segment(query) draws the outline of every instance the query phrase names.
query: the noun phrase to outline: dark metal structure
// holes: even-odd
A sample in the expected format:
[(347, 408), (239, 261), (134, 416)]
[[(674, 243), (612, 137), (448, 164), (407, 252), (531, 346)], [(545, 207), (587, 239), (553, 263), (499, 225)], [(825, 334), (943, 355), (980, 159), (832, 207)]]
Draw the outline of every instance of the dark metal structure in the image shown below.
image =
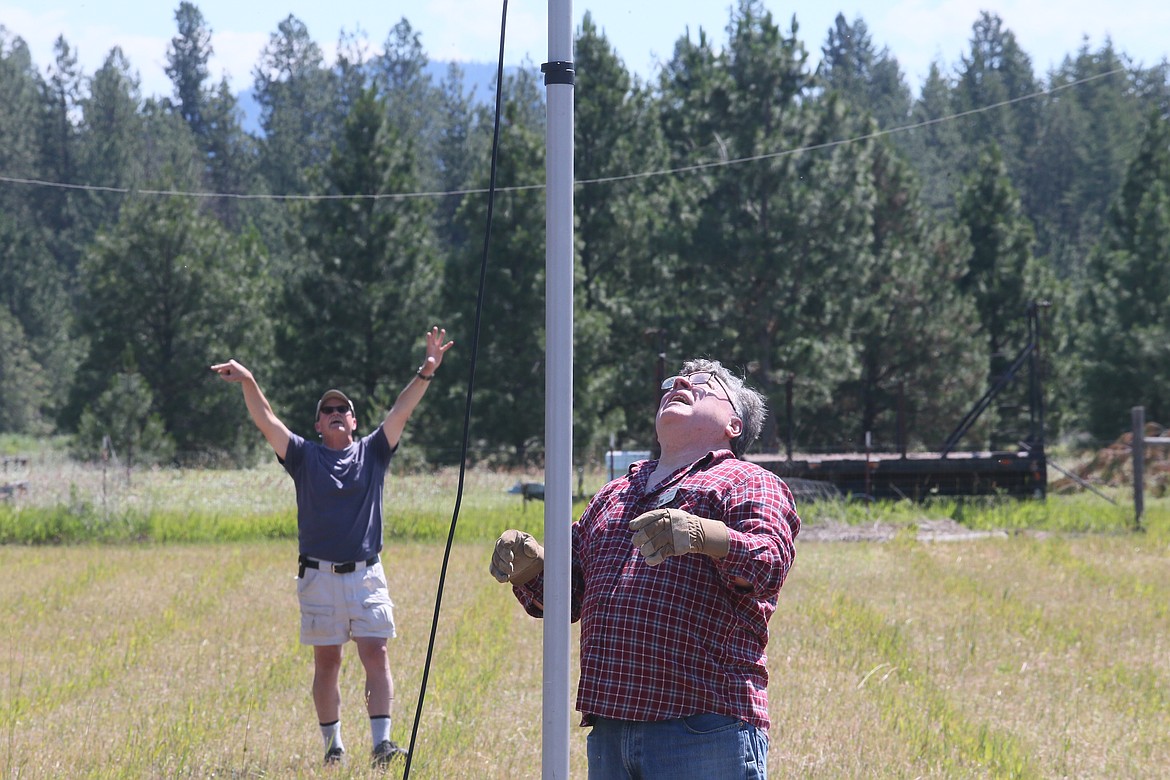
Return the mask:
[(834, 487), (844, 496), (858, 498), (920, 501), (931, 497), (1001, 495), (1017, 498), (1043, 498), (1046, 494), (1046, 465), (1044, 453), (1014, 452), (956, 452), (945, 458), (939, 453), (909, 453), (904, 456), (895, 453), (798, 455), (789, 460), (783, 455), (755, 454), (747, 458), (783, 478), (825, 483)]
[[(831, 485), (844, 496), (869, 499), (905, 499), (918, 501), (937, 496), (966, 496), (999, 495), (1021, 498), (1045, 498), (1047, 489), (1047, 467), (1045, 450), (1041, 355), (1040, 310), (1047, 307), (1048, 303), (1033, 301), (1027, 309), (1028, 331), (1027, 344), (964, 417), (936, 452), (809, 454), (794, 453), (790, 441), (784, 454), (752, 454), (747, 458), (784, 478), (800, 482), (811, 481)], [(1028, 380), (1028, 432), (1015, 449), (999, 451), (961, 451), (957, 449), (962, 439), (1000, 393), (1021, 375), (1026, 367)]]

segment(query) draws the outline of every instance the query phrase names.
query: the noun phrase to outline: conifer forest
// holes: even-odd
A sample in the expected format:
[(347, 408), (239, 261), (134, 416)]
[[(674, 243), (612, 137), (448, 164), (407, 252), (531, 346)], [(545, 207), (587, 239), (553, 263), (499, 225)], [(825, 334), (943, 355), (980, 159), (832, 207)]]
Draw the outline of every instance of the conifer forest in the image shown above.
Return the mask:
[[(1150, 421), (1170, 422), (1170, 63), (1138, 63), (1110, 44), (1069, 52), (1053, 70), (1040, 74), (1001, 19), (986, 11), (971, 21), (968, 47), (958, 62), (936, 62), (922, 83), (909, 84), (894, 52), (876, 44), (860, 17), (818, 32), (772, 16), (758, 0), (737, 0), (724, 31), (680, 37), (670, 58), (648, 80), (632, 74), (589, 14), (575, 33), (574, 457), (651, 445), (659, 376), (695, 356), (719, 359), (769, 398), (770, 413), (757, 450), (778, 450), (789, 431), (801, 449), (823, 452), (893, 447), (902, 426), (912, 447), (934, 450), (1026, 344), (1030, 311), (1037, 311), (1048, 441), (1090, 445), (1116, 439), (1139, 404)], [(245, 123), (240, 92), (208, 75), (214, 33), (195, 3), (183, 1), (166, 59), (172, 95), (142, 95), (135, 65), (115, 47), (95, 73), (83, 73), (68, 41), (58, 38), (53, 62), (35, 62), (18, 32), (0, 26), (0, 434), (68, 437), (77, 458), (97, 459), (106, 441), (146, 463), (209, 466), (251, 464), (264, 450), (237, 389), (217, 379), (208, 366), (232, 357), (249, 367), (289, 428), (310, 435), (314, 404), (325, 387), (343, 387), (357, 403), (360, 431), (377, 425), (424, 355), (422, 334), (437, 323), (456, 341), (408, 431), (402, 457), (433, 465), (458, 461), (471, 377), (470, 454), (478, 464), (539, 464), (544, 444), (545, 89), (539, 65), (507, 69), (487, 100), (475, 96), (459, 64), (436, 71), (407, 18), (388, 31), (378, 53), (344, 36), (332, 62), (293, 15), (273, 29), (244, 89), (259, 108), (254, 127)], [(1017, 438), (1028, 385), (1015, 381), (981, 420), (965, 447), (994, 449)]]

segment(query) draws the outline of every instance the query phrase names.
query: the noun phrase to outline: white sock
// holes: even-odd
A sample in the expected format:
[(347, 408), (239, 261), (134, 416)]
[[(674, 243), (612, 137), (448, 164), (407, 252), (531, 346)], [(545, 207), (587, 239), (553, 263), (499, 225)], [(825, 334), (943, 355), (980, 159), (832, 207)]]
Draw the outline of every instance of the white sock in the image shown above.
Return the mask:
[(344, 750), (344, 746), (341, 737), (340, 720), (325, 724), (319, 724), (324, 741), (325, 748), (327, 752), (335, 747)]
[(374, 716), (370, 718), (372, 741), (375, 748), (383, 741), (390, 739), (391, 727), (391, 716)]

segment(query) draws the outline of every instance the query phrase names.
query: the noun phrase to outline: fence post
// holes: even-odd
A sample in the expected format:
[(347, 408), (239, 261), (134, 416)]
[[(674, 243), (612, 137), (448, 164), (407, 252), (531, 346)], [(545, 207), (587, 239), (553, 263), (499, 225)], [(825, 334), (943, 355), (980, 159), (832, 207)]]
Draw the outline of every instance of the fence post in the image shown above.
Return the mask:
[(1144, 511), (1144, 466), (1145, 432), (1144, 406), (1136, 406), (1131, 409), (1132, 433), (1132, 443), (1131, 448), (1132, 454), (1135, 524), (1135, 530), (1142, 531), (1142, 519)]

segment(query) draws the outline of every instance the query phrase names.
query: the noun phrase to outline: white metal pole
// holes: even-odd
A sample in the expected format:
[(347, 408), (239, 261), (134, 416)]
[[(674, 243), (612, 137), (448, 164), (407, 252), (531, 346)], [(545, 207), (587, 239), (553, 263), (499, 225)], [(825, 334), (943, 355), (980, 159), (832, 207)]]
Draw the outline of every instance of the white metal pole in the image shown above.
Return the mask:
[(572, 468), (573, 308), (573, 210), (574, 138), (571, 0), (549, 0), (548, 36), (549, 61), (543, 65), (547, 95), (546, 152), (546, 370), (545, 577), (544, 606), (542, 772), (543, 780), (569, 780), (569, 755), (570, 561), (572, 506), (571, 480)]

